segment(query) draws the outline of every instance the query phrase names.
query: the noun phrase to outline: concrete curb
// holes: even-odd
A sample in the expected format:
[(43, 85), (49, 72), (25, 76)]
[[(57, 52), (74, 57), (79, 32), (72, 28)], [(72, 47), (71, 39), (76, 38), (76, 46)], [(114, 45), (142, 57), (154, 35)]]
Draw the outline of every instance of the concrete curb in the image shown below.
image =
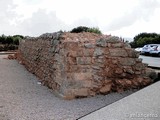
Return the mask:
[(152, 66), (147, 66), (150, 68), (160, 70), (160, 67)]

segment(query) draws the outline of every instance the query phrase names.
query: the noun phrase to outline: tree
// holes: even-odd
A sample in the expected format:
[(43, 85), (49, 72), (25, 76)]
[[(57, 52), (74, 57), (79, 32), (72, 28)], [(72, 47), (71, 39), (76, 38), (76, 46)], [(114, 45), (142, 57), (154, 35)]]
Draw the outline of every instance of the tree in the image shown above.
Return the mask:
[(0, 43), (2, 44), (6, 44), (6, 36), (3, 34), (4, 35), (0, 36)]
[(100, 28), (94, 28), (96, 27), (91, 28), (83, 26), (78, 26), (80, 27), (74, 28), (69, 32), (74, 33), (87, 32), (89, 32), (98, 34), (102, 34), (100, 30), (98, 29)]
[(134, 37), (134, 41), (130, 43), (131, 47), (135, 48), (138, 47), (142, 47), (147, 44), (160, 44), (160, 34), (154, 33), (141, 33), (139, 34)]
[(15, 35), (13, 36), (14, 38), (18, 37), (22, 39), (25, 37), (21, 35)]
[(10, 36), (1, 35), (0, 38), (0, 51), (2, 51), (13, 50), (18, 49), (19, 41), (24, 38), (22, 35), (18, 35)]
[(23, 39), (25, 37), (21, 35), (14, 35), (13, 38), (13, 42), (15, 45), (19, 45), (19, 41)]
[(14, 41), (12, 42), (16, 45), (19, 45), (19, 42), (20, 38), (18, 37), (14, 37)]
[(9, 44), (13, 44), (13, 37), (9, 36), (7, 37), (6, 38), (6, 43)]
[(22, 35), (18, 35), (10, 36), (1, 35), (0, 38), (0, 44), (8, 44), (9, 45), (10, 44), (19, 45), (19, 40), (23, 39), (24, 37)]

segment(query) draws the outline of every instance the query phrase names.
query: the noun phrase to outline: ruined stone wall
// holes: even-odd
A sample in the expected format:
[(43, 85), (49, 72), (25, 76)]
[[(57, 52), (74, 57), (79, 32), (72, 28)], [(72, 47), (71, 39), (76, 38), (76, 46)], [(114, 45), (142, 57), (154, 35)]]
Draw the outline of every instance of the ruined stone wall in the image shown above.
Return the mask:
[(146, 85), (150, 83), (150, 79), (146, 76), (146, 65), (142, 63), (142, 60), (138, 58), (140, 54), (130, 48), (130, 46), (123, 42), (117, 37), (101, 35), (96, 34), (92, 33), (52, 33), (50, 34), (44, 34), (38, 37), (34, 38), (28, 37), (21, 41), (19, 48), (19, 53), (18, 58), (26, 67), (30, 71), (40, 78), (43, 84), (46, 85), (54, 91), (59, 95), (67, 99), (79, 97), (91, 96), (97, 94), (106, 94), (112, 91), (120, 91), (133, 88), (138, 88)]

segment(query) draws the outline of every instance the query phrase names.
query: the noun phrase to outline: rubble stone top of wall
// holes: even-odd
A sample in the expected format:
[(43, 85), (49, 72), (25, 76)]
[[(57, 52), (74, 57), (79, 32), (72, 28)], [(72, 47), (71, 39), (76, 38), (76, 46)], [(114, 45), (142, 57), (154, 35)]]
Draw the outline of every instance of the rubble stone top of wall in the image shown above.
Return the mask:
[(41, 39), (45, 40), (48, 39), (52, 39), (54, 40), (68, 38), (66, 39), (64, 40), (66, 41), (83, 41), (87, 42), (88, 40), (91, 41), (95, 41), (95, 39), (106, 39), (106, 42), (118, 42), (121, 40), (118, 37), (114, 36), (106, 35), (102, 35), (94, 33), (86, 32), (78, 33), (62, 32), (56, 32), (52, 33), (46, 33), (41, 35), (37, 37), (33, 37), (27, 36), (23, 39), (32, 40), (36, 40)]
[[(107, 45), (107, 43), (112, 43), (112, 44), (121, 42), (122, 44), (122, 40), (118, 37), (109, 35), (102, 35), (94, 33), (85, 32), (79, 33), (62, 32), (56, 32), (52, 33), (47, 33), (43, 34), (38, 37), (25, 37), (24, 40), (34, 40), (32, 41), (41, 40), (50, 40), (52, 41), (57, 40), (61, 40), (63, 43), (68, 42), (78, 42), (80, 44), (86, 43), (87, 47), (88, 46), (92, 46), (90, 45), (93, 44), (96, 46), (102, 47), (106, 47)], [(127, 47), (131, 48), (129, 44), (125, 43), (124, 42), (125, 46), (125, 47)], [(53, 43), (55, 42), (51, 42), (51, 44)], [(89, 43), (91, 44), (89, 44), (87, 44), (88, 42)], [(117, 46), (112, 46), (115, 47)], [(123, 47), (124, 47), (124, 46), (120, 46)]]

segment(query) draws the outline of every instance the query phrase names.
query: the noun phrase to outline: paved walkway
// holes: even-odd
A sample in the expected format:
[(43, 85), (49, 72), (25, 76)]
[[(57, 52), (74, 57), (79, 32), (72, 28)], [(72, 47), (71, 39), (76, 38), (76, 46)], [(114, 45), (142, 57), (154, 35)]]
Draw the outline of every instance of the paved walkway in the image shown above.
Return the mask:
[(135, 93), (120, 100), (99, 110), (92, 113), (78, 120), (160, 120), (160, 82), (158, 82), (156, 83), (151, 85)]

